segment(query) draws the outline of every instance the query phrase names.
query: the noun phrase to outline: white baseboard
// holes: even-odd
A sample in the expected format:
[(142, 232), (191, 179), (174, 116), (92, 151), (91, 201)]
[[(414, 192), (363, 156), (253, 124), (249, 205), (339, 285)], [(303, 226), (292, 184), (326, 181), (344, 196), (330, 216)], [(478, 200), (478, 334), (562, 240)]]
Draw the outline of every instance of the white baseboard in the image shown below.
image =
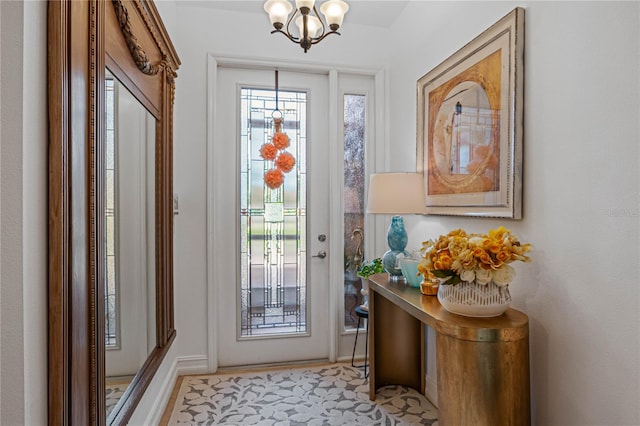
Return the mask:
[(194, 374), (204, 374), (208, 372), (208, 358), (205, 356), (188, 356), (184, 357), (176, 357), (168, 369), (158, 388), (156, 397), (147, 411), (148, 414), (144, 421), (131, 423), (129, 424), (151, 425), (155, 425), (159, 424), (161, 420), (176, 383), (178, 376)]
[[(351, 354), (346, 356), (341, 356), (337, 357), (336, 362), (343, 363), (351, 363), (352, 358)], [(360, 355), (356, 354), (354, 361), (356, 363), (360, 363), (364, 362), (365, 358), (364, 355)]]
[[(140, 422), (133, 418), (128, 425), (134, 425), (138, 424), (143, 425), (159, 425), (164, 412), (164, 410), (173, 390), (173, 388), (176, 382), (177, 374), (176, 372), (177, 360), (174, 359), (159, 386), (156, 397), (149, 408), (144, 411), (148, 414), (144, 420)], [(137, 409), (133, 416), (136, 417), (135, 415), (139, 410)]]
[(188, 375), (202, 374), (206, 374), (210, 373), (208, 365), (208, 358), (205, 354), (200, 356), (188, 356), (178, 357), (176, 361), (177, 367), (177, 376)]

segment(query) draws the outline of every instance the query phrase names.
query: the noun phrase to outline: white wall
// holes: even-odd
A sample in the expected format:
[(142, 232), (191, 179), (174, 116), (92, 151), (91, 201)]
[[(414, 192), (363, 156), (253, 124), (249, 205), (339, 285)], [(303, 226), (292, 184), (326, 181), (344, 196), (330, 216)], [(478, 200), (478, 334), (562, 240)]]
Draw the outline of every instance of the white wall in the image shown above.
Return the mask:
[(518, 276), (511, 288), (515, 306), (530, 317), (531, 379), (534, 424), (547, 425), (577, 424), (586, 425), (640, 424), (638, 407), (639, 391), (639, 215), (639, 81), (639, 2), (531, 2), (412, 2), (391, 29), (397, 43), (389, 64), (391, 121), (395, 140), (399, 140), (391, 169), (404, 170), (415, 166), (416, 80), (515, 7), (525, 6), (525, 105), (523, 221), (437, 217), (411, 219), (410, 244), (417, 246), (424, 240), (458, 227), (481, 232), (502, 223), (535, 246), (534, 263), (517, 265)]
[(47, 228), (47, 189), (46, 42), (46, 2), (30, 1), (26, 2), (0, 2), (2, 23), (1, 91), (1, 182), (0, 199), (1, 245), (0, 326), (2, 330), (0, 342), (0, 424), (46, 424), (47, 398), (47, 330), (46, 326)]
[(535, 245), (534, 264), (517, 266), (518, 276), (512, 288), (514, 306), (530, 316), (533, 420), (538, 424), (640, 424), (637, 402), (639, 398), (638, 305), (639, 213), (638, 136), (639, 14), (637, 2), (612, 3), (582, 2), (438, 2), (412, 1), (389, 31), (346, 24), (342, 37), (329, 38), (305, 53), (279, 35), (268, 35), (266, 16), (177, 5), (172, 36), (183, 63), (177, 82), (175, 136), (175, 191), (180, 194), (181, 210), (175, 225), (177, 358), (201, 359), (207, 354), (206, 302), (207, 297), (206, 256), (206, 54), (227, 56), (321, 63), (386, 69), (389, 86), (389, 170), (411, 170), (415, 168), (416, 80), (518, 5), (526, 8), (524, 195), (523, 221), (434, 217), (407, 218), (411, 246), (455, 227), (481, 232), (503, 223)]
[[(390, 125), (394, 150), (390, 171), (414, 168), (415, 138), (415, 90), (417, 79), (517, 5), (526, 7), (526, 30), (524, 220), (518, 221), (432, 217), (407, 220), (411, 245), (460, 225), (475, 232), (504, 223), (537, 248), (532, 265), (518, 265), (518, 276), (512, 290), (515, 307), (530, 315), (532, 399), (536, 424), (639, 424), (639, 328), (639, 190), (638, 159), (639, 122), (639, 3), (553, 2), (412, 2), (390, 32), (353, 26), (343, 34), (313, 47), (307, 55), (282, 37), (265, 33), (266, 19), (178, 6), (172, 36), (183, 63), (177, 81), (175, 174), (176, 190), (181, 196), (181, 213), (176, 219), (176, 322), (179, 337), (137, 411), (159, 409), (153, 390), (170, 380), (176, 357), (196, 359), (206, 353), (205, 201), (206, 197), (206, 53), (366, 66), (388, 66), (390, 87)], [(5, 19), (5, 8), (15, 2), (2, 2), (2, 170), (2, 265), (0, 365), (2, 369), (1, 423), (46, 424), (46, 3), (24, 2), (23, 57), (24, 85), (15, 102), (22, 103), (22, 125), (9, 127), (16, 103), (8, 98), (5, 40), (22, 23)], [(10, 168), (4, 153), (12, 139), (5, 139), (8, 130), (22, 142), (22, 158)], [(24, 388), (23, 398), (13, 399), (5, 390)], [(21, 199), (21, 214), (4, 213)], [(3, 225), (11, 219), (23, 232)], [(10, 56), (14, 73), (20, 59)], [(231, 38), (237, 28), (242, 31), (242, 39)], [(7, 328), (7, 316), (17, 321)], [(392, 36), (388, 45), (382, 36)], [(16, 237), (11, 247), (6, 239)]]
[[(22, 271), (22, 198), (23, 194), (22, 173), (22, 100), (22, 89), (23, 46), (22, 34), (24, 9), (22, 4), (15, 3), (2, 3), (0, 7), (2, 24), (1, 30), (0, 49), (3, 53), (1, 68), (0, 92), (2, 101), (0, 162), (1, 182), (0, 227), (1, 231), (0, 250), (2, 256), (0, 266), (0, 323), (2, 330), (0, 345), (0, 372), (2, 379), (0, 386), (0, 423), (19, 423), (24, 417), (24, 406), (20, 398), (24, 392), (24, 364), (23, 355), (24, 335), (22, 313), (23, 306)], [(12, 74), (12, 68), (18, 71)]]
[(46, 1), (24, 1), (25, 16), (24, 24), (23, 139), (23, 225), (22, 229), (23, 247), (23, 308), (24, 330), (25, 394), (24, 400), (25, 414), (25, 425), (44, 425), (47, 418), (47, 285), (48, 270), (47, 265), (48, 206), (47, 197), (48, 132), (47, 119), (47, 26)]
[[(381, 47), (387, 30), (369, 28), (354, 25), (341, 36), (331, 36), (318, 45), (312, 47), (306, 55), (301, 48), (279, 34), (271, 35), (268, 17), (265, 13), (247, 14), (177, 4), (177, 31), (172, 36), (182, 63), (176, 80), (174, 190), (180, 196), (180, 213), (175, 218), (175, 283), (177, 343), (179, 354), (206, 357), (208, 337), (207, 322), (207, 278), (206, 274), (207, 248), (206, 222), (207, 178), (206, 162), (207, 156), (207, 105), (207, 55), (211, 53), (220, 57), (234, 57), (263, 59), (274, 66), (280, 61), (310, 64), (338, 64), (344, 67), (376, 70), (382, 68), (385, 62)], [(256, 1), (257, 6), (261, 11), (262, 3)], [(225, 240), (216, 243), (224, 245)], [(362, 43), (367, 38), (370, 42)]]

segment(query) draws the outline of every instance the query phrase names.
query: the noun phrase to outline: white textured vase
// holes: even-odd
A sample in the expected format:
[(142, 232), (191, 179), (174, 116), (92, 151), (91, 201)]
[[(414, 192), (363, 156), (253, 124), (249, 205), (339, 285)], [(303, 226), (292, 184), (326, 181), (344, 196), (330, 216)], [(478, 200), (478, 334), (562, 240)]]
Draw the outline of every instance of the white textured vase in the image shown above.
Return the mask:
[(363, 302), (360, 306), (361, 309), (366, 310), (368, 311), (369, 297), (368, 282), (368, 278), (365, 278), (361, 277), (362, 288), (361, 289), (361, 293), (363, 297)]
[(437, 297), (443, 307), (449, 312), (465, 316), (474, 317), (490, 317), (499, 316), (507, 310), (511, 303), (511, 297), (509, 292), (508, 285), (503, 286), (499, 286), (492, 281), (486, 285), (481, 285), (474, 282), (468, 282), (464, 281), (454, 285), (440, 285), (438, 290)]

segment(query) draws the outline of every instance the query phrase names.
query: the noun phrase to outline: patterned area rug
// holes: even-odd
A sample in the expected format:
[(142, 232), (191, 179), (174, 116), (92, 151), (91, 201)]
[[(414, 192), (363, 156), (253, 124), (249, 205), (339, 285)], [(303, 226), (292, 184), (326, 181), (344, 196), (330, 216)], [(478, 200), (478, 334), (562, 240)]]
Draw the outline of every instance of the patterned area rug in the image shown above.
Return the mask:
[(107, 379), (106, 388), (106, 412), (107, 418), (115, 407), (131, 382), (132, 377), (124, 379), (112, 380)]
[(168, 425), (284, 425), (437, 425), (437, 411), (424, 396), (415, 390), (399, 386), (389, 386), (379, 390), (375, 401), (369, 401), (369, 384), (362, 371), (349, 365), (339, 364), (252, 373), (197, 376), (184, 376)]

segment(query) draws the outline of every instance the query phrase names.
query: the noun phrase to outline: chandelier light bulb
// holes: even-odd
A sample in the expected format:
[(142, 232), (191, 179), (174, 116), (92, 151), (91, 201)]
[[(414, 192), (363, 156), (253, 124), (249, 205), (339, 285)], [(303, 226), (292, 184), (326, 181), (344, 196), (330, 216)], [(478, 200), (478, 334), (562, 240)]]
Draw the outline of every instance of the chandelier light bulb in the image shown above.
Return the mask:
[(330, 0), (321, 5), (320, 9), (324, 16), (329, 26), (332, 31), (336, 31), (342, 24), (344, 16), (349, 9), (349, 7), (347, 3), (341, 0)]
[[(303, 14), (304, 13), (303, 8), (307, 8), (309, 11), (313, 9), (315, 2), (315, 0), (296, 0), (296, 8), (300, 10)], [(309, 13), (308, 10), (307, 13)]]
[(289, 15), (293, 9), (292, 5), (286, 0), (268, 0), (264, 5), (264, 9), (268, 14), (271, 22), (274, 27), (279, 30), (283, 28), (284, 25), (287, 20)]
[[(322, 24), (319, 18), (314, 16), (310, 15), (307, 18), (307, 24), (308, 38), (315, 38), (322, 27)], [(301, 40), (304, 36), (304, 16), (299, 16), (295, 21), (299, 31)]]

